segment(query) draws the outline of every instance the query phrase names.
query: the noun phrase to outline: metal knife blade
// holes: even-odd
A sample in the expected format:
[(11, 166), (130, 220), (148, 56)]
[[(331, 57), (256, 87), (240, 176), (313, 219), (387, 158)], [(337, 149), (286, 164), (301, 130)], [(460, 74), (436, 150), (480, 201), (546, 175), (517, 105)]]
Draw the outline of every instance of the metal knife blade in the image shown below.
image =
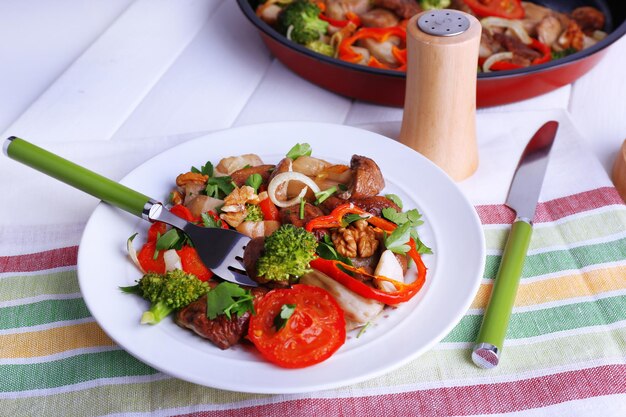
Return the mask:
[(521, 274), (532, 234), (532, 223), (548, 164), (550, 152), (558, 129), (558, 122), (550, 121), (542, 126), (528, 143), (517, 166), (505, 204), (516, 211), (517, 217), (512, 226), (505, 247), (477, 340), (472, 352), (472, 359), (477, 366), (488, 369), (498, 365)]
[(533, 220), (535, 214), (536, 208), (549, 160), (549, 156), (558, 128), (558, 122), (554, 121), (549, 121), (542, 126), (535, 134), (527, 145), (520, 159), (513, 178), (505, 204), (516, 212), (517, 217), (531, 221)]

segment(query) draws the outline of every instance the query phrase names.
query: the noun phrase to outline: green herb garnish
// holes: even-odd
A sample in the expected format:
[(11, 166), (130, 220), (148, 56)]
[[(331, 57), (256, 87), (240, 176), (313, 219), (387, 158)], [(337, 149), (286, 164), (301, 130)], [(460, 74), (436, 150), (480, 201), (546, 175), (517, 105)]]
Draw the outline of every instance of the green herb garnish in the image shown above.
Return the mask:
[(284, 328), (288, 320), (293, 314), (295, 312), (296, 304), (285, 304), (281, 306), (280, 313), (276, 315), (273, 322), (275, 327), (278, 332), (283, 328)]
[(397, 212), (394, 208), (389, 207), (382, 210), (382, 216), (391, 221), (399, 226), (407, 224), (410, 225), (410, 237), (412, 237), (416, 243), (416, 248), (419, 254), (432, 254), (432, 250), (421, 241), (417, 232), (416, 228), (423, 224), (422, 216), (417, 209), (412, 209), (405, 212)]
[(312, 150), (310, 145), (308, 143), (304, 143), (300, 144), (298, 143), (290, 149), (286, 155), (286, 157), (290, 158), (290, 159), (294, 160), (301, 156), (309, 156), (312, 154)]
[(342, 227), (346, 227), (352, 223), (359, 220), (366, 219), (369, 217), (354, 213), (350, 213), (345, 215), (342, 217), (341, 222)]
[(370, 327), (371, 323), (369, 320), (365, 325), (361, 326), (361, 327), (356, 337), (358, 338), (362, 336), (369, 327)]
[(410, 231), (411, 226), (408, 222), (399, 226), (390, 234), (386, 234), (384, 239), (385, 247), (395, 253), (402, 254), (406, 253), (410, 250), (410, 246), (407, 243), (410, 239), (411, 236)]
[(210, 161), (206, 161), (208, 162), (199, 169), (194, 166), (191, 167), (191, 172), (198, 173), (212, 177), (214, 172), (214, 168), (212, 163)]
[(577, 50), (573, 48), (567, 48), (567, 49), (560, 51), (552, 51), (551, 56), (552, 59), (554, 60), (563, 58), (576, 52), (577, 52)]
[(177, 230), (175, 229), (171, 229), (165, 233), (157, 238), (156, 243), (156, 250), (168, 250), (176, 247), (176, 246), (181, 240)]
[(255, 314), (253, 303), (253, 296), (250, 291), (242, 288), (234, 283), (222, 282), (207, 293), (207, 317), (212, 320), (221, 314), (225, 314), (230, 320), (233, 314), (239, 317), (249, 310), (253, 314)]
[(315, 205), (319, 205), (327, 199), (338, 190), (336, 186), (332, 186), (332, 187), (314, 194), (316, 198)]
[(403, 208), (403, 204), (401, 199), (400, 198), (400, 197), (395, 194), (386, 194), (385, 197), (394, 203), (401, 209)]
[(219, 219), (217, 220), (211, 216), (207, 213), (201, 213), (201, 218), (203, 222), (203, 226), (207, 228), (221, 228), (222, 226), (222, 220)]
[(257, 173), (255, 173), (251, 175), (246, 179), (245, 184), (253, 188), (255, 192), (256, 193), (257, 193), (259, 188), (263, 181), (263, 179), (261, 175)]
[(208, 179), (205, 191), (207, 195), (214, 198), (223, 199), (233, 191), (236, 187), (230, 176), (224, 176), (220, 177), (212, 177)]
[(324, 235), (323, 239), (319, 242), (317, 247), (316, 252), (321, 258), (329, 260), (337, 260), (351, 266), (353, 265), (350, 259), (341, 255), (337, 252), (331, 239), (328, 235)]
[(300, 201), (299, 212), (299, 219), (302, 220), (304, 219), (305, 209), (306, 200), (303, 197)]

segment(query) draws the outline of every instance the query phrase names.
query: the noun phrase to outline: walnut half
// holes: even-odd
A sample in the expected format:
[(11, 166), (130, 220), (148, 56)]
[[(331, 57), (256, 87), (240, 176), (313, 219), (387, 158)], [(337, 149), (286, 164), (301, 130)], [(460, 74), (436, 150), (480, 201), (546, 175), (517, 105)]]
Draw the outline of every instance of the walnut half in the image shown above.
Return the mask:
[(248, 203), (257, 204), (259, 200), (257, 195), (252, 187), (245, 185), (239, 188), (235, 188), (225, 199), (221, 211), (220, 218), (225, 221), (231, 226), (236, 228), (238, 226), (243, 222), (247, 214), (247, 210), (245, 204)]
[(368, 257), (374, 255), (378, 247), (379, 242), (373, 229), (366, 220), (358, 220), (351, 224), (346, 228), (339, 228), (331, 232), (331, 238), (338, 253), (343, 256), (351, 258), (358, 257)]

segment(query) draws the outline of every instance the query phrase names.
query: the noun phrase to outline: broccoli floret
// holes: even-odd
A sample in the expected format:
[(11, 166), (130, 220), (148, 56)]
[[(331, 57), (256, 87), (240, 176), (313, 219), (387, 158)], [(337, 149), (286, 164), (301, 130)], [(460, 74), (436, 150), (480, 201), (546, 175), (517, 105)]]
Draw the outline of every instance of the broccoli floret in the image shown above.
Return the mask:
[(335, 53), (335, 50), (333, 46), (322, 41), (318, 40), (305, 44), (306, 48), (307, 48), (321, 54), (328, 56), (333, 57)]
[(263, 221), (264, 219), (263, 213), (260, 207), (260, 206), (252, 204), (246, 204), (247, 215), (246, 216), (244, 220), (247, 221), (251, 221), (256, 222)]
[(437, 9), (441, 9), (446, 8), (450, 6), (451, 2), (450, 0), (420, 0), (419, 3), (422, 9), (426, 10)]
[(306, 0), (299, 0), (287, 5), (280, 13), (277, 20), (277, 30), (292, 40), (300, 44), (305, 45), (309, 43), (320, 39), (320, 37), (326, 33), (329, 23), (319, 18), (321, 11), (317, 5)]
[(309, 263), (314, 257), (317, 245), (317, 241), (314, 235), (304, 229), (290, 224), (283, 225), (264, 240), (264, 251), (257, 261), (257, 271), (258, 275), (268, 280), (279, 281), (289, 280), (290, 278), (299, 277), (309, 270)]
[(137, 288), (137, 293), (147, 300), (151, 302), (156, 302), (160, 297), (161, 292), (165, 281), (165, 276), (160, 274), (154, 273), (147, 273), (138, 281)]
[(136, 293), (140, 295), (151, 303), (150, 309), (142, 314), (141, 324), (157, 324), (167, 316), (174, 311), (184, 307), (206, 294), (209, 288), (207, 283), (198, 280), (196, 276), (192, 274), (188, 274), (181, 270), (174, 270), (162, 275), (161, 274), (149, 273), (144, 275), (135, 286), (122, 288), (123, 292)]

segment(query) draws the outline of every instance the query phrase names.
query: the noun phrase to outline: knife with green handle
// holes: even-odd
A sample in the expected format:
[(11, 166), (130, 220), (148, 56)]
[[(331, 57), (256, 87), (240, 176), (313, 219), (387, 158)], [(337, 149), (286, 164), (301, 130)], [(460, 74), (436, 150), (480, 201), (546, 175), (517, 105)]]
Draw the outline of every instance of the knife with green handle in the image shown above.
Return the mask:
[(496, 276), (491, 294), (478, 337), (472, 353), (472, 360), (478, 367), (490, 369), (498, 365), (526, 256), (532, 234), (532, 225), (551, 150), (558, 128), (558, 122), (550, 121), (542, 126), (528, 143), (520, 159), (513, 178), (505, 204), (516, 212), (516, 219), (513, 224), (506, 243), (498, 272)]

